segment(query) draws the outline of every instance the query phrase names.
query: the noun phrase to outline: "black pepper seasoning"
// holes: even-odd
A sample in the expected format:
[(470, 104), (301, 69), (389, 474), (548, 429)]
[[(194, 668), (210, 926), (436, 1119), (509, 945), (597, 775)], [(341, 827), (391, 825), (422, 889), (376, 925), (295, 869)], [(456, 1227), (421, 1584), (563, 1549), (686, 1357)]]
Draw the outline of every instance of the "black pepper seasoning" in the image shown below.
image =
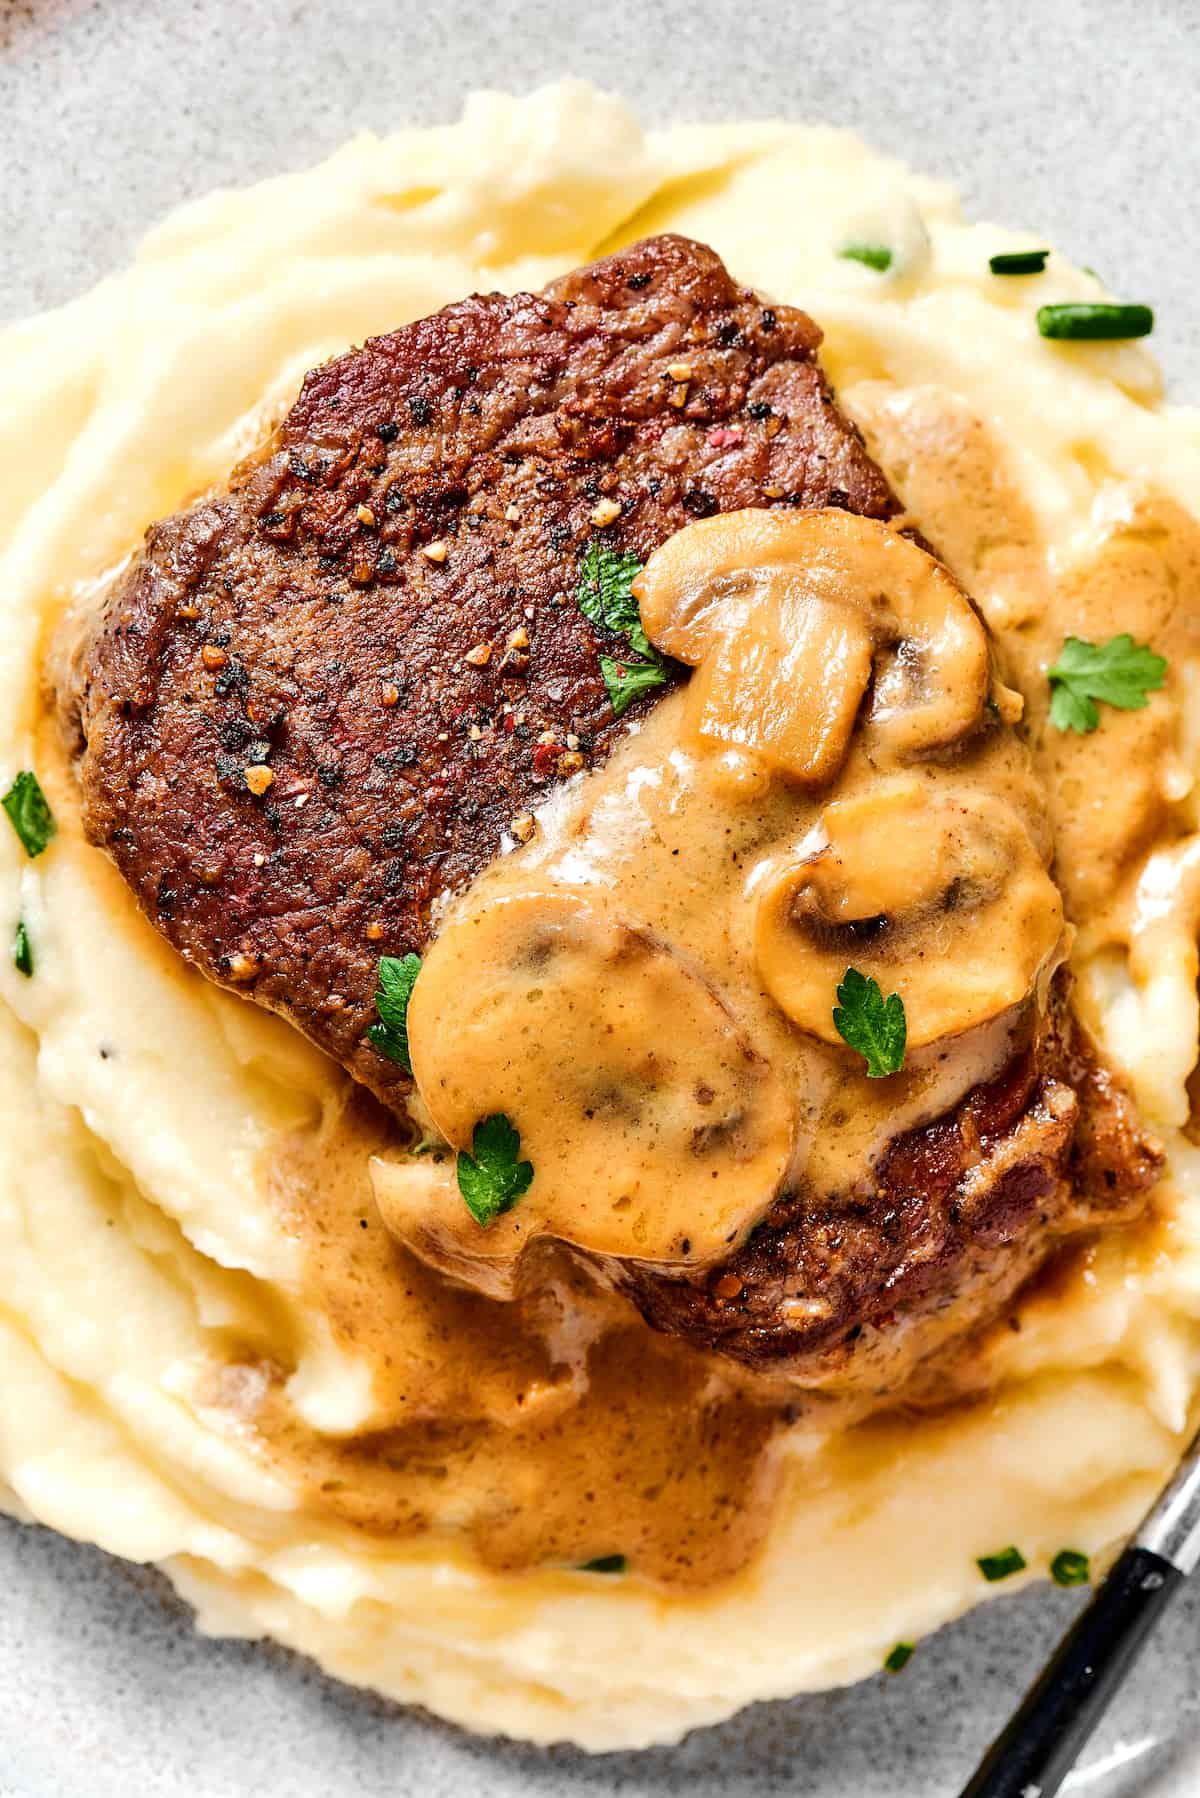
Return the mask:
[(695, 488), (687, 491), (682, 497), (682, 505), (693, 517), (706, 518), (715, 514), (718, 509), (718, 503), (714, 496), (704, 490)]

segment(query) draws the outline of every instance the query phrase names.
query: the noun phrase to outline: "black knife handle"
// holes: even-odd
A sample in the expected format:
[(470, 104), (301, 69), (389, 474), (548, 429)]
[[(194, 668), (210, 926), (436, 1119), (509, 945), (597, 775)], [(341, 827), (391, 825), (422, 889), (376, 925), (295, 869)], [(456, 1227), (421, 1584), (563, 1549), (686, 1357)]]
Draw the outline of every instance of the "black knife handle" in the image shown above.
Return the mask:
[(960, 1798), (1053, 1798), (1100, 1719), (1114, 1691), (1133, 1664), (1164, 1609), (1185, 1576), (1172, 1563), (1153, 1551), (1134, 1545), (1124, 1551), (1024, 1699), (1015, 1715), (993, 1744)]

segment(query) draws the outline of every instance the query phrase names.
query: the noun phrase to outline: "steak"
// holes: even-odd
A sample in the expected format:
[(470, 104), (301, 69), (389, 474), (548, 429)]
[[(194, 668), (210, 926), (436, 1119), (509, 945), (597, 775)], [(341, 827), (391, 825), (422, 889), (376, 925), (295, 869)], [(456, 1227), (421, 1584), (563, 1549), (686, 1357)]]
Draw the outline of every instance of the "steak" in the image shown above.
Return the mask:
[(226, 490), (150, 528), (144, 550), (76, 651), (59, 698), (69, 738), (78, 753), (86, 832), (111, 853), (144, 909), (179, 951), (211, 978), (283, 1013), (386, 1103), (401, 1104), (411, 1082), (368, 1041), (379, 958), (422, 948), (436, 897), (467, 882), (498, 851), (508, 830), (564, 776), (600, 761), (620, 734), (598, 664), (626, 644), (591, 625), (575, 604), (581, 552), (593, 538), (642, 558), (695, 517), (750, 506), (839, 506), (884, 519), (899, 508), (855, 429), (840, 415), (814, 356), (821, 332), (801, 311), (765, 304), (733, 282), (711, 249), (664, 235), (565, 277), (541, 295), (471, 297), (314, 370), (265, 451), (235, 471)]
[[(401, 1108), (412, 1082), (368, 1040), (380, 956), (421, 950), (432, 933), (435, 905), (522, 833), (524, 816), (561, 780), (601, 761), (628, 726), (614, 716), (599, 661), (625, 642), (586, 620), (575, 602), (581, 554), (595, 540), (641, 559), (693, 518), (745, 507), (840, 507), (885, 520), (900, 509), (853, 426), (839, 413), (815, 357), (821, 333), (801, 311), (767, 304), (733, 282), (711, 249), (665, 235), (560, 279), (541, 295), (471, 297), (314, 370), (272, 438), (217, 493), (149, 530), (143, 551), (69, 655), (59, 708), (78, 766), (86, 832), (112, 855), (146, 912), (183, 956), (211, 978), (285, 1015), (385, 1103)], [(690, 1281), (628, 1262), (604, 1270), (654, 1326), (753, 1365), (773, 1365), (816, 1384), (887, 1379), (936, 1341), (990, 1315), (1066, 1234), (1131, 1214), (1161, 1161), (1072, 1020), (1061, 991), (1001, 1075), (946, 1116), (902, 1138), (835, 1204), (785, 1194), (731, 1262)], [(630, 706), (630, 720), (655, 703), (663, 687)]]
[(908, 1379), (927, 1356), (977, 1322), (993, 1318), (1025, 1280), (1068, 1238), (1135, 1217), (1161, 1169), (1162, 1155), (1141, 1131), (1135, 1110), (1068, 1009), (1066, 976), (1060, 976), (1048, 1011), (996, 1079), (969, 1092), (951, 1114), (897, 1137), (850, 1191), (817, 1203), (802, 1190), (782, 1196), (739, 1251), (721, 1267), (690, 1282), (632, 1262), (608, 1265), (607, 1272), (653, 1326), (760, 1368), (778, 1368), (809, 1386), (884, 1391)]

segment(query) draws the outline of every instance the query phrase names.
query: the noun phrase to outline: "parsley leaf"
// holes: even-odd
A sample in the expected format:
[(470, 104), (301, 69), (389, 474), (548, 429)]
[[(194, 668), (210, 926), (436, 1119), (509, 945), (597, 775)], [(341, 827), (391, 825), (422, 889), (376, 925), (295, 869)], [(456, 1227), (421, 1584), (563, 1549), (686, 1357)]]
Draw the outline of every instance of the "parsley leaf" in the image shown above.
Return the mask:
[(28, 770), (17, 774), (9, 790), (0, 801), (29, 858), (35, 858), (43, 852), (56, 833), (57, 826), (36, 775)]
[(878, 272), (883, 272), (890, 268), (893, 260), (893, 252), (888, 246), (878, 244), (853, 242), (845, 245), (837, 253), (840, 259), (855, 261)]
[(19, 972), (26, 977), (31, 977), (34, 972), (34, 962), (32, 948), (26, 925), (23, 920), (17, 923), (12, 950), (14, 964)]
[(837, 990), (838, 1004), (832, 1014), (835, 1027), (845, 1042), (866, 1059), (868, 1077), (879, 1078), (895, 1073), (902, 1067), (905, 1057), (907, 1030), (903, 1001), (895, 992), (885, 1000), (877, 981), (850, 966)]
[(521, 1146), (519, 1134), (507, 1116), (502, 1113), (487, 1117), (476, 1125), (473, 1132), (473, 1155), (461, 1150), (457, 1158), (457, 1178), (460, 1192), (473, 1218), (483, 1228), (489, 1227), (500, 1215), (509, 1210), (527, 1190), (534, 1176), (532, 1162), (517, 1160)]
[(977, 1558), (977, 1564), (985, 1580), (994, 1583), (1011, 1576), (1025, 1569), (1028, 1564), (1019, 1549), (1014, 1546), (1010, 1546), (993, 1554)]
[[(615, 632), (628, 635), (634, 648), (644, 654), (649, 652), (649, 646), (642, 630), (639, 609), (631, 590), (633, 581), (641, 571), (642, 565), (636, 556), (619, 553), (594, 540), (585, 549), (580, 561), (577, 601), (581, 611), (593, 623)], [(634, 630), (641, 641), (634, 641)]]
[(1165, 658), (1154, 653), (1146, 644), (1137, 644), (1129, 633), (1120, 633), (1102, 646), (1069, 635), (1055, 664), (1046, 671), (1052, 691), (1050, 717), (1056, 729), (1086, 734), (1096, 729), (1100, 721), (1096, 701), (1124, 710), (1142, 709), (1148, 703), (1147, 694), (1164, 686), (1168, 663)]
[(379, 1052), (398, 1064), (407, 1074), (412, 1075), (407, 1024), (407, 1015), (410, 998), (422, 965), (420, 956), (410, 953), (401, 958), (381, 957), (378, 970), (379, 988), (374, 998), (380, 1022), (371, 1026), (367, 1033), (369, 1041)]
[(1087, 1584), (1090, 1577), (1090, 1568), (1089, 1557), (1082, 1552), (1069, 1549), (1064, 1549), (1055, 1556), (1050, 1567), (1051, 1576), (1056, 1584), (1065, 1587)]
[(615, 717), (620, 717), (638, 695), (665, 682), (666, 674), (661, 662), (622, 662), (608, 656), (600, 656), (600, 666)]
[(600, 657), (601, 670), (615, 716), (619, 718), (638, 695), (666, 681), (663, 659), (646, 636), (631, 585), (642, 569), (636, 556), (621, 554), (595, 541), (589, 544), (581, 557), (577, 601), (581, 611), (593, 624), (626, 637), (637, 661), (623, 661), (607, 655)]
[(577, 1571), (589, 1573), (610, 1575), (626, 1573), (628, 1560), (624, 1554), (616, 1553), (595, 1558), (579, 1565)]
[(908, 1663), (915, 1651), (915, 1645), (907, 1642), (899, 1642), (894, 1646), (885, 1659), (883, 1665), (885, 1671), (891, 1674), (899, 1673)]

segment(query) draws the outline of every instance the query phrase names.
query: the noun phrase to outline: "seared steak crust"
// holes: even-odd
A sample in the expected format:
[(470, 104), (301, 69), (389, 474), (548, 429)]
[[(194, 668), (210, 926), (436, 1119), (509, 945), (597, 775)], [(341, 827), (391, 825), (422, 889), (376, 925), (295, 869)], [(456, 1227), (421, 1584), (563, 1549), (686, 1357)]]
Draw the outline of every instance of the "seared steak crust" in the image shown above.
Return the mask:
[(1067, 1237), (1133, 1217), (1162, 1168), (1161, 1153), (1142, 1133), (1131, 1102), (1104, 1066), (1066, 1006), (1064, 983), (1045, 1020), (994, 1081), (972, 1090), (952, 1113), (895, 1139), (874, 1169), (843, 1195), (816, 1203), (802, 1191), (784, 1196), (731, 1261), (692, 1284), (628, 1262), (608, 1270), (653, 1326), (754, 1366), (779, 1367), (808, 1386), (845, 1385), (852, 1358), (854, 1386), (891, 1387), (942, 1342), (995, 1312)]
[(150, 529), (144, 551), (75, 655), (61, 703), (79, 759), (86, 830), (111, 852), (144, 908), (178, 949), (211, 977), (285, 1014), (386, 1102), (396, 1103), (410, 1083), (367, 1042), (379, 956), (422, 947), (435, 897), (466, 882), (497, 850), (507, 829), (562, 776), (602, 759), (619, 733), (599, 668), (600, 652), (621, 653), (622, 641), (604, 642), (574, 604), (581, 550), (593, 538), (642, 557), (695, 516), (748, 506), (841, 506), (882, 518), (898, 509), (883, 478), (834, 404), (814, 356), (821, 334), (805, 315), (740, 290), (708, 248), (662, 236), (566, 277), (542, 295), (472, 297), (316, 369), (262, 456), (233, 474), (229, 489)]

